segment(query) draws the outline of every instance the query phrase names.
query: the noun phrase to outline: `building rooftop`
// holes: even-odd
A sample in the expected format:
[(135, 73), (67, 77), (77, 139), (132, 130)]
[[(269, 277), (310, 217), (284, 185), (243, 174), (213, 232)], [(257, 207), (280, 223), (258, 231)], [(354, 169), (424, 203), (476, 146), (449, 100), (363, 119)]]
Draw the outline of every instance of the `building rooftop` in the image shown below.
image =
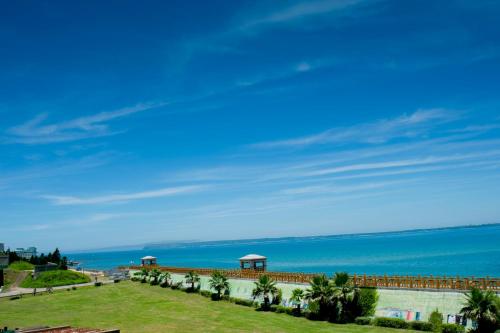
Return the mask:
[(264, 260), (268, 259), (264, 256), (256, 254), (249, 254), (242, 257), (239, 259), (240, 261), (247, 260)]
[(149, 260), (158, 259), (156, 257), (152, 256), (146, 256), (140, 259), (143, 260)]

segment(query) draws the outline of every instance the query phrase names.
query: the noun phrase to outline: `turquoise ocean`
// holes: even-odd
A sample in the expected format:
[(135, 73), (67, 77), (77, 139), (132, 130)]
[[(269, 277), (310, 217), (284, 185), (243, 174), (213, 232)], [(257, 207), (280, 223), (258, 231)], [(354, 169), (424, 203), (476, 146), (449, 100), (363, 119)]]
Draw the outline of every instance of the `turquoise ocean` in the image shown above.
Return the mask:
[(500, 224), (479, 226), (366, 234), (287, 238), (182, 243), (145, 246), (135, 250), (64, 253), (71, 259), (79, 262), (84, 269), (111, 269), (121, 265), (139, 264), (142, 256), (151, 255), (157, 257), (159, 265), (186, 267), (205, 267), (229, 269), (238, 268), (238, 258), (250, 253), (260, 254), (268, 257), (268, 270), (277, 271), (324, 273), (329, 274), (339, 271), (344, 271), (354, 274), (422, 275), (447, 276), (481, 276), (500, 277)]

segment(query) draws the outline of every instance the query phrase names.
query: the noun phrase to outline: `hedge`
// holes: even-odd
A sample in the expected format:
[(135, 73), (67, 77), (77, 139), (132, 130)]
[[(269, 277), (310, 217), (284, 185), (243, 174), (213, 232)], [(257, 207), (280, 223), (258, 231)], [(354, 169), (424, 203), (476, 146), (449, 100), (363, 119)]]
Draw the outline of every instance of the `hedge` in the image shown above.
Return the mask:
[(421, 321), (414, 321), (410, 322), (410, 328), (414, 330), (431, 332), (432, 331), (434, 330), (434, 327), (432, 323)]
[(373, 325), (383, 327), (406, 329), (410, 328), (409, 327), (409, 323), (402, 319), (396, 318), (392, 318), (378, 317), (374, 319), (373, 324)]
[(372, 321), (373, 320), (369, 317), (357, 317), (354, 322), (359, 325), (370, 325)]
[(465, 328), (463, 326), (455, 324), (443, 324), (441, 327), (442, 331), (440, 332), (445, 333), (463, 333), (465, 332)]

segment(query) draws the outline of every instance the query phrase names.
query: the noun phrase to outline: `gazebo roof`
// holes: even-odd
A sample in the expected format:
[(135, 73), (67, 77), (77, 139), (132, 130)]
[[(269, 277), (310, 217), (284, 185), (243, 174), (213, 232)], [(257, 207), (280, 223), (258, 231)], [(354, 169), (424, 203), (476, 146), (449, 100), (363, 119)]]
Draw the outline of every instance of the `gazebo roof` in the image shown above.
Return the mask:
[(253, 260), (264, 260), (268, 259), (264, 256), (256, 254), (249, 254), (242, 257), (239, 259), (240, 261)]
[(146, 256), (140, 259), (143, 260), (149, 260), (158, 259), (156, 257), (150, 256)]

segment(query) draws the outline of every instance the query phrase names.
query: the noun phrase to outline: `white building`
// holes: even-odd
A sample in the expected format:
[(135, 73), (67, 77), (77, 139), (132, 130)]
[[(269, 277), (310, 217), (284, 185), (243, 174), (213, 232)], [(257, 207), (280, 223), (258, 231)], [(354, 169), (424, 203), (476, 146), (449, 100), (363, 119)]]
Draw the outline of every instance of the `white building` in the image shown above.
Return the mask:
[(22, 248), (17, 248), (15, 251), (18, 256), (24, 259), (28, 259), (29, 260), (32, 256), (36, 256), (37, 255), (37, 251), (36, 247), (30, 247), (26, 249)]

